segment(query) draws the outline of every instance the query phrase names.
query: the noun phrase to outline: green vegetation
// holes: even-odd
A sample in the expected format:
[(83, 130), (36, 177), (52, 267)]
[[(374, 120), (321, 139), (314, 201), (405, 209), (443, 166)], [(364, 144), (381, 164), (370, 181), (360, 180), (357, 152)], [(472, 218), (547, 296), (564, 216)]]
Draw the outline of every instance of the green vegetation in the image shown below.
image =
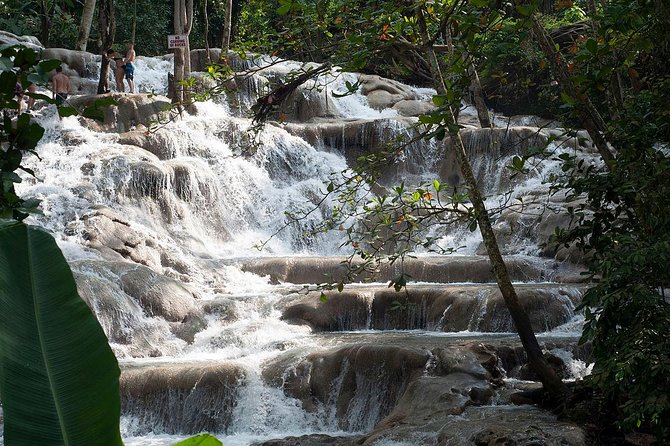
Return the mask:
[(24, 155), (33, 152), (44, 131), (38, 124), (31, 122), (30, 115), (23, 113), (12, 122), (9, 110), (19, 110), (14, 91), (17, 83), (27, 87), (29, 82), (45, 84), (48, 71), (59, 65), (60, 61), (43, 61), (36, 65), (36, 52), (22, 47), (6, 47), (1, 49), (2, 72), (0, 76), (0, 107), (3, 111), (3, 125), (0, 129), (0, 170), (3, 186), (0, 208), (0, 391), (3, 406), (5, 443), (9, 445), (122, 445), (119, 430), (120, 405), (118, 364), (97, 319), (77, 294), (76, 285), (69, 267), (52, 236), (38, 228), (26, 225), (23, 221), (31, 212), (37, 212), (38, 203), (33, 200), (24, 200), (16, 195), (13, 184), (21, 182), (17, 169), (32, 173), (21, 165)]
[(619, 425), (626, 430), (645, 428), (652, 430), (660, 438), (667, 438), (670, 424), (670, 345), (665, 338), (670, 330), (670, 305), (666, 288), (670, 285), (670, 97), (670, 78), (663, 61), (668, 58), (669, 19), (656, 5), (614, 1), (595, 18), (598, 25), (595, 38), (584, 40), (575, 53), (574, 79), (582, 90), (596, 99), (599, 107), (609, 116), (607, 139), (617, 150), (616, 160), (609, 169), (581, 164), (575, 159), (566, 159), (566, 169), (572, 173), (563, 185), (575, 203), (571, 210), (574, 225), (557, 231), (557, 240), (564, 242), (576, 242), (587, 254), (589, 271), (600, 281), (586, 293), (582, 304), (587, 320), (582, 340), (592, 342), (596, 363), (589, 381), (620, 414)]

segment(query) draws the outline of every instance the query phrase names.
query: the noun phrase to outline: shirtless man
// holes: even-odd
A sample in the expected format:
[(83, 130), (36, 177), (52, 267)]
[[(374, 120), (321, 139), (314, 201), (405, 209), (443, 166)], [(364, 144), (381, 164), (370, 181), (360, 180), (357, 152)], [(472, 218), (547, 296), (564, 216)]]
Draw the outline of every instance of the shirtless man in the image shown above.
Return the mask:
[(62, 66), (58, 66), (56, 69), (56, 74), (52, 77), (53, 89), (53, 97), (56, 101), (56, 104), (59, 106), (63, 104), (67, 98), (69, 93), (70, 87), (70, 81), (68, 77), (62, 71)]
[(124, 79), (125, 73), (123, 60), (122, 56), (110, 48), (107, 52), (107, 56), (110, 60), (114, 62), (114, 74), (116, 86), (118, 92), (125, 92), (124, 83)]
[(125, 77), (128, 83), (130, 93), (135, 93), (134, 74), (134, 63), (136, 55), (134, 48), (134, 44), (132, 42), (128, 42), (127, 45), (128, 50), (126, 54), (125, 61)]

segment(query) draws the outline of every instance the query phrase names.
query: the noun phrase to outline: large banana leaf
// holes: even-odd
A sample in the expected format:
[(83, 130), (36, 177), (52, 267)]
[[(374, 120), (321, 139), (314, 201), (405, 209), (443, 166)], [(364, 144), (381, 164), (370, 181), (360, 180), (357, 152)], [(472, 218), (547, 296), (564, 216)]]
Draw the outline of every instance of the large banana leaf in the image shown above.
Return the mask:
[(0, 396), (2, 400), (4, 416), (4, 437), (6, 446), (43, 446), (60, 445), (71, 446), (122, 445), (119, 430), (120, 405), (118, 364), (100, 326), (91, 311), (78, 295), (72, 273), (53, 237), (42, 230), (20, 223), (10, 223), (0, 220)]

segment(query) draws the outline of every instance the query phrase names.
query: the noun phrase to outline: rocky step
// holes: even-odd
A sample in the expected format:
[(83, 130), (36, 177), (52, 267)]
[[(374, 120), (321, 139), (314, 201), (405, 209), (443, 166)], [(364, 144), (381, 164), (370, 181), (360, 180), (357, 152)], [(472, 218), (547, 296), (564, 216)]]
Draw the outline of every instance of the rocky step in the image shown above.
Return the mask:
[[(271, 280), (299, 284), (313, 284), (331, 282), (370, 282), (387, 282), (404, 273), (413, 281), (437, 283), (492, 283), (496, 281), (488, 256), (423, 256), (415, 258), (408, 258), (403, 262), (381, 263), (374, 274), (364, 273), (352, 279), (347, 278), (348, 266), (346, 257), (338, 256), (273, 257), (234, 260), (243, 270), (263, 276), (269, 276)], [(519, 282), (541, 282), (580, 283), (586, 280), (580, 274), (583, 268), (567, 263), (561, 263), (548, 259), (539, 259), (535, 257), (517, 256), (507, 256), (505, 261), (512, 280)], [(359, 266), (360, 262), (353, 261), (353, 266)]]
[(170, 434), (194, 434), (202, 432), (225, 432), (230, 423), (238, 395), (238, 391), (246, 375), (243, 367), (230, 363), (172, 363), (163, 360), (159, 362), (147, 363), (127, 362), (121, 363), (122, 371), (120, 382), (122, 405), (122, 414), (133, 417), (135, 425), (134, 435), (144, 435), (152, 431)]
[[(411, 284), (399, 292), (385, 286), (363, 286), (347, 285), (342, 291), (310, 292), (305, 296), (296, 300), (295, 295), (286, 298), (287, 302), (282, 314), (284, 320), (297, 324), (307, 324), (315, 331), (388, 330), (427, 330), (447, 332), (515, 332), (513, 322), (498, 288), (495, 284)], [(575, 307), (579, 302), (585, 289), (584, 285), (544, 283), (540, 284), (516, 284), (516, 290), (523, 307), (529, 315), (533, 329), (537, 332), (547, 332), (572, 320), (575, 316)]]
[[(518, 339), (468, 340), (449, 340), (406, 334), (391, 336), (387, 333), (379, 333), (363, 342), (343, 334), (334, 335), (338, 344), (303, 356), (302, 352), (287, 351), (264, 365), (263, 377), (270, 385), (282, 388), (286, 394), (300, 400), (305, 410), (336, 417), (339, 428), (345, 431), (369, 432), (375, 438), (403, 424), (411, 430), (456, 415), (460, 415), (470, 406), (489, 406), (504, 386), (502, 378), (514, 376), (524, 379), (533, 379)], [(547, 354), (549, 362), (560, 374), (567, 375), (566, 365), (554, 355)], [(558, 345), (547, 341), (543, 347), (554, 349)], [(497, 398), (495, 403), (506, 404), (506, 396), (504, 402)], [(567, 344), (560, 344), (564, 348), (572, 348)]]
[[(366, 432), (376, 439), (401, 425), (407, 428), (400, 431), (406, 434), (413, 429), (420, 431), (438, 419), (461, 414), (471, 406), (486, 406), (501, 401), (502, 377), (533, 379), (518, 339), (512, 335), (493, 337), (481, 335), (465, 337), (421, 333), (378, 332), (374, 333), (337, 333), (316, 335), (318, 348), (294, 348), (281, 352), (261, 365), (261, 378), (265, 385), (281, 389), (288, 397), (297, 399), (305, 411), (321, 414), (330, 431)], [(133, 435), (143, 435), (152, 431), (173, 434), (191, 434), (203, 431), (223, 434), (230, 428), (234, 407), (251, 394), (243, 389), (257, 380), (248, 376), (251, 371), (238, 363), (205, 361), (177, 362), (168, 358), (121, 361), (122, 413), (133, 418)], [(573, 349), (575, 355), (586, 353), (571, 346), (571, 339), (543, 339), (541, 343), (546, 351)], [(551, 361), (559, 373), (567, 373), (562, 361)], [(399, 424), (391, 421), (395, 419), (405, 420)], [(422, 414), (412, 418), (408, 413)]]

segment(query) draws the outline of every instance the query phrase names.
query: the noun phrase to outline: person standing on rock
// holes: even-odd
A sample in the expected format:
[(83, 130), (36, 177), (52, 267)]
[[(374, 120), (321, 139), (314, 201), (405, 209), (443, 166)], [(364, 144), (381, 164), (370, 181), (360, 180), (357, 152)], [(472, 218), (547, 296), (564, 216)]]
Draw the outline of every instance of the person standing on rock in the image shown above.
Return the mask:
[(134, 45), (131, 41), (126, 44), (128, 49), (126, 54), (124, 67), (125, 73), (125, 77), (128, 83), (130, 93), (135, 93), (134, 74), (134, 65), (136, 54), (134, 49)]
[(53, 97), (55, 100), (58, 107), (63, 104), (67, 98), (69, 93), (70, 87), (70, 81), (67, 75), (62, 72), (62, 66), (58, 66), (56, 69), (56, 74), (52, 77), (53, 91)]
[(16, 100), (18, 104), (18, 112), (19, 116), (22, 112), (23, 104), (24, 91), (22, 86), (20, 82), (17, 82), (15, 86), (15, 92)]
[[(34, 108), (36, 100), (33, 96), (29, 96), (28, 98), (27, 105), (27, 111), (30, 112)], [(31, 82), (28, 87), (28, 92), (34, 95), (37, 91), (37, 86), (33, 83)]]
[(125, 68), (122, 56), (114, 51), (112, 48), (107, 51), (107, 56), (110, 60), (114, 62), (114, 74), (116, 86), (118, 92), (125, 92), (124, 84)]

